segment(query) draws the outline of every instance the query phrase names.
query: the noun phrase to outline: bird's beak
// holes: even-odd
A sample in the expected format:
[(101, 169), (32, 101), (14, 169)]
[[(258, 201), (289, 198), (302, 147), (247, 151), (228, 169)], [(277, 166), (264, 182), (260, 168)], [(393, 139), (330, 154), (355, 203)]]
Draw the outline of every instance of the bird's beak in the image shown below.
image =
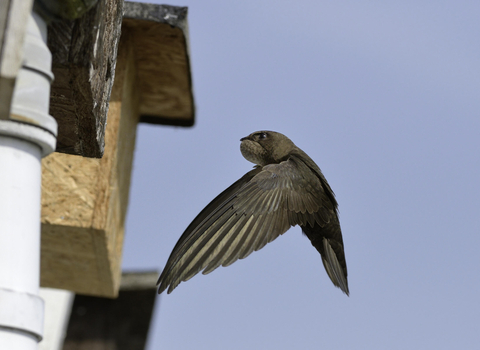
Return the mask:
[(247, 137), (244, 137), (240, 139), (240, 141), (244, 141), (244, 140), (248, 139), (248, 135)]

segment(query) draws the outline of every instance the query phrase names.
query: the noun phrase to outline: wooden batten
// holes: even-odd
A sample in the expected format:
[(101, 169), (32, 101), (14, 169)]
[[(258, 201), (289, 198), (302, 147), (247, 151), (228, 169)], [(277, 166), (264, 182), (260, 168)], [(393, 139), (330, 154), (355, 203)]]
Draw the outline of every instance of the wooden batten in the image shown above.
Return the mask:
[(105, 150), (102, 159), (87, 158), (67, 154), (55, 153), (42, 160), (42, 213), (41, 286), (65, 289), (82, 294), (109, 297), (117, 297), (121, 274), (121, 257), (124, 234), (124, 225), (129, 193), (130, 178), (137, 126), (139, 119), (139, 98), (136, 87), (136, 72), (133, 48), (130, 35), (126, 32), (122, 36), (118, 50), (115, 78), (110, 99), (105, 136)]

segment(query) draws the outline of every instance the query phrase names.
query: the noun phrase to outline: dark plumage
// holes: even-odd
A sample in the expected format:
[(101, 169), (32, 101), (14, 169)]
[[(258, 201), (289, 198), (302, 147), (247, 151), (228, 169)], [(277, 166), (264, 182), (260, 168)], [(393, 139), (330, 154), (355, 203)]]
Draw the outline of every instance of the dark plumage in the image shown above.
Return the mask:
[(182, 281), (186, 281), (203, 270), (203, 274), (209, 273), (221, 265), (226, 266), (260, 249), (293, 226), (298, 225), (321, 255), (325, 269), (333, 283), (348, 295), (347, 270), (342, 237), (334, 194), (319, 168), (310, 157), (285, 136), (279, 133), (270, 131), (259, 131), (241, 139), (241, 154), (256, 166), (207, 205), (186, 229), (174, 248), (158, 281), (159, 286), (158, 293), (162, 293), (166, 288), (170, 294)]

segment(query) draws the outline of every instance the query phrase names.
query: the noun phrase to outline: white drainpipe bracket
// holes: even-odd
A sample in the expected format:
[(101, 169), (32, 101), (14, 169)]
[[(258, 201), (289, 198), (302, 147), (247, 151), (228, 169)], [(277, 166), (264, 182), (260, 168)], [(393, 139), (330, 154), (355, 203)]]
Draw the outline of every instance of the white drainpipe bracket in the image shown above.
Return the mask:
[(0, 120), (0, 135), (8, 136), (28, 141), (33, 143), (37, 145), (41, 148), (42, 157), (46, 156), (54, 151), (56, 146), (56, 137), (51, 133), (39, 127), (27, 124), (12, 121), (8, 120)]

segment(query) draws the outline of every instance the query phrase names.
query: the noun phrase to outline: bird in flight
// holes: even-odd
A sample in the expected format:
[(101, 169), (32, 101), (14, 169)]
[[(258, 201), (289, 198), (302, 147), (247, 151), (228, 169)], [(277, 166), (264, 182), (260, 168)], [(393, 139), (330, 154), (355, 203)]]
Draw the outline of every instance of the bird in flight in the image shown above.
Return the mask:
[(333, 284), (348, 295), (347, 269), (342, 236), (337, 209), (338, 204), (330, 187), (320, 169), (311, 158), (283, 134), (271, 131), (257, 131), (241, 139), (241, 154), (249, 161), (255, 164), (254, 168), (219, 195), (203, 209), (187, 228), (175, 246), (157, 283), (159, 294), (168, 288), (170, 294), (181, 282), (186, 281), (203, 270), (203, 274), (208, 274), (220, 266), (227, 266), (262, 248), (292, 227), (298, 225), (320, 254), (324, 267)]

